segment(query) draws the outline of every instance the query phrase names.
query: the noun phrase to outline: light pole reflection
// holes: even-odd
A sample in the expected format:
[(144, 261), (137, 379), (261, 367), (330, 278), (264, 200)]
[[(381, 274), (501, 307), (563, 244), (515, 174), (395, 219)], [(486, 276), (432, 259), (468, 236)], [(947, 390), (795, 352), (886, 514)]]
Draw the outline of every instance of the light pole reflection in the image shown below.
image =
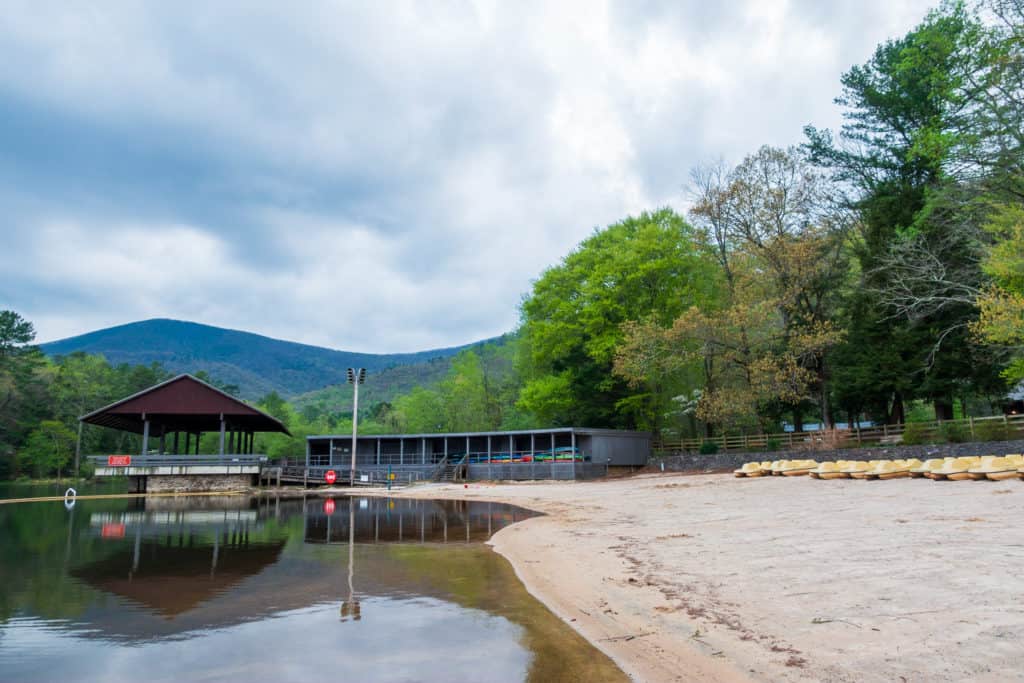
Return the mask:
[(341, 621), (346, 621), (350, 619), (358, 622), (361, 618), (361, 610), (359, 601), (356, 599), (353, 582), (354, 576), (354, 551), (355, 529), (355, 504), (354, 497), (349, 495), (349, 532), (348, 577), (348, 599), (342, 602), (340, 610)]

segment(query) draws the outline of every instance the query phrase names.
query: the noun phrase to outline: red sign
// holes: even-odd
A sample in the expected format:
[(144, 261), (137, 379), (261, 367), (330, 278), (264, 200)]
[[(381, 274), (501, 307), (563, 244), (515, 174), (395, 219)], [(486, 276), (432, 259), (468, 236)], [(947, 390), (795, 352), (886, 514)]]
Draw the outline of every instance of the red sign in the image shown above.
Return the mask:
[(101, 534), (101, 538), (123, 538), (125, 535), (126, 528), (124, 523), (106, 523), (102, 525)]
[(323, 508), (325, 514), (330, 515), (335, 512), (335, 501), (329, 498), (324, 501)]
[(337, 473), (333, 470), (329, 470), (325, 473), (324, 477), (327, 484), (334, 484), (337, 478)]
[(108, 458), (107, 465), (111, 467), (125, 467), (131, 465), (131, 455), (110, 455)]

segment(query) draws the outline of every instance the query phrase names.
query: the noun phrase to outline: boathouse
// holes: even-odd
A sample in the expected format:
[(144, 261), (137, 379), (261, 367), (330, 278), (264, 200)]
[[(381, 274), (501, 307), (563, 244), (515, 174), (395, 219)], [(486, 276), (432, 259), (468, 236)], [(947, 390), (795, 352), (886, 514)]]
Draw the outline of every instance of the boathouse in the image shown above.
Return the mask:
[[(644, 432), (604, 429), (567, 427), (535, 430), (384, 435), (364, 435), (356, 438), (356, 476), (367, 477), (367, 484), (390, 472), (399, 481), (468, 479), (473, 480), (581, 479), (604, 476), (610, 467), (639, 467), (645, 465), (651, 451), (651, 434)], [(307, 437), (307, 453), (306, 468), (316, 480), (321, 470), (336, 470), (340, 478), (346, 476), (351, 467), (352, 436), (348, 435), (320, 435)]]
[[(94, 455), (89, 457), (96, 468), (96, 476), (128, 476), (133, 490), (141, 492), (174, 490), (191, 491), (230, 490), (248, 487), (254, 482), (266, 457), (253, 452), (255, 434), (262, 432), (291, 433), (279, 420), (188, 374), (183, 374), (80, 417), (81, 422), (142, 435), (139, 453)], [(217, 452), (213, 454), (200, 453), (200, 441), (204, 433), (217, 433)]]

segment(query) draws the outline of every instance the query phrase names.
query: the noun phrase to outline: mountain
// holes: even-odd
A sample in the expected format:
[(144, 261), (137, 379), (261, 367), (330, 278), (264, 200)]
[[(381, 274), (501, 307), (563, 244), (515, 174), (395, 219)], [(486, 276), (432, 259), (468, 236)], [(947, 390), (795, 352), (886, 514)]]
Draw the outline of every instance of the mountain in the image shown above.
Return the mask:
[[(360, 389), (360, 400), (361, 412), (379, 402), (390, 402), (418, 386), (434, 390), (448, 375), (453, 363), (453, 356), (433, 358), (413, 364), (395, 366), (374, 373)], [(479, 356), (493, 387), (500, 386), (513, 372), (513, 361), (508, 344), (513, 340), (512, 334), (470, 345)], [(328, 412), (335, 411), (349, 412), (352, 408), (353, 392), (351, 386), (343, 383), (318, 389), (295, 397), (290, 402), (300, 410), (308, 406), (318, 406)]]
[(40, 345), (43, 351), (50, 356), (66, 355), (80, 351), (92, 354), (102, 354), (112, 364), (147, 364), (158, 362), (173, 373), (205, 371), (219, 383), (238, 385), (243, 398), (256, 398), (275, 390), (287, 398), (306, 393), (331, 385), (345, 383), (347, 367), (362, 367), (374, 374), (393, 368), (428, 364), (426, 374), (435, 375), (437, 363), (430, 367), (430, 361), (450, 358), (470, 345), (401, 354), (371, 354), (342, 351), (270, 338), (265, 336), (190, 322), (165, 319), (153, 319), (108, 328)]

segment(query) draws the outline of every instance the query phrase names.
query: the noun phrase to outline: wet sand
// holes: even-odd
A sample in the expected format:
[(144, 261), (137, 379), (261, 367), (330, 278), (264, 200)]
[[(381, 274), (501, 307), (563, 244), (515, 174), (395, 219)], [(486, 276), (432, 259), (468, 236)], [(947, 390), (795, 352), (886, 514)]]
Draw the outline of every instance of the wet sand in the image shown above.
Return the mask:
[(791, 478), (738, 479), (725, 475), (687, 476), (667, 473), (600, 482), (444, 485), (424, 486), (392, 493), (397, 496), (491, 500), (519, 504), (548, 514), (501, 530), (491, 539), (496, 550), (508, 558), (529, 590), (609, 656), (636, 681), (1004, 681), (1024, 678), (1024, 582), (1019, 575), (1024, 565), (1024, 482), (934, 482), (927, 480), (858, 481)]

